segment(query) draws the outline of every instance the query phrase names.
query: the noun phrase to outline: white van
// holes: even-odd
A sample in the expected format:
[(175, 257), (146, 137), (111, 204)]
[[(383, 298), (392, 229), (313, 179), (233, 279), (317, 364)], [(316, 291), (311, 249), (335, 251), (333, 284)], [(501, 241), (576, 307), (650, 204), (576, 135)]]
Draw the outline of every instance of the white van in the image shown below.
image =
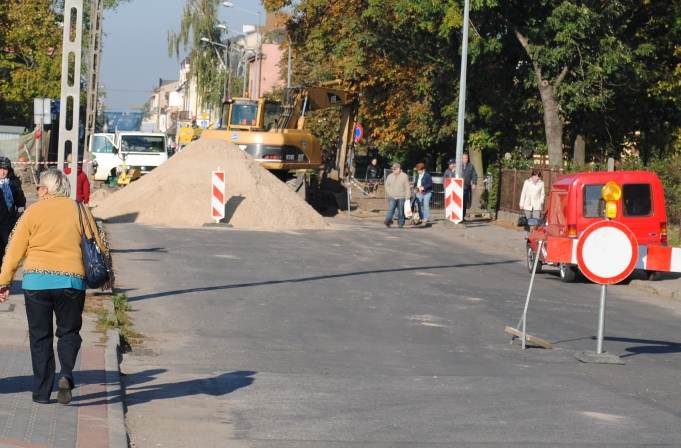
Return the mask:
[(109, 133), (96, 133), (92, 135), (89, 145), (89, 150), (98, 165), (93, 179), (100, 181), (106, 181), (109, 177), (116, 174), (116, 168), (122, 164), (122, 155), (125, 155), (126, 163), (129, 168), (139, 168), (142, 174), (146, 174), (164, 162), (168, 159), (167, 138), (164, 133), (142, 132), (127, 132)]

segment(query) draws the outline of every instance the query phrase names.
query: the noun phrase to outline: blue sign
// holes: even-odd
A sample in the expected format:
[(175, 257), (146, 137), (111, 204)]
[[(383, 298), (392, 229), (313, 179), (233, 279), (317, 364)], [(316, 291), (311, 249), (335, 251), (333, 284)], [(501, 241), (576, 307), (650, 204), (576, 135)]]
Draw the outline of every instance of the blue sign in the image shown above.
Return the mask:
[(354, 141), (357, 142), (361, 141), (361, 140), (363, 137), (364, 133), (362, 125), (358, 123), (359, 124), (356, 124), (354, 132)]

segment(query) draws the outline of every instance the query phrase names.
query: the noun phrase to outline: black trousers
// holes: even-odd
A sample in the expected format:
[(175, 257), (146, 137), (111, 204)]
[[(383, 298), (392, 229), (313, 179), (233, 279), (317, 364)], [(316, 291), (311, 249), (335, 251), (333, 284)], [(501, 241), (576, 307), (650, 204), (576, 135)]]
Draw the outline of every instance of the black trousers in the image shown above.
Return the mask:
[(471, 207), (472, 199), (472, 189), (469, 185), (469, 187), (464, 187), (463, 194), (463, 217), (467, 216), (466, 215), (466, 211)]
[(57, 350), (60, 363), (62, 376), (66, 378), (73, 388), (73, 370), (82, 340), (79, 334), (82, 324), (82, 315), (85, 298), (85, 291), (74, 289), (54, 289), (50, 290), (24, 290), (25, 301), (29, 330), (29, 336), (33, 373), (32, 393), (35, 398), (48, 399), (52, 391), (55, 375), (55, 363), (53, 347), (53, 313), (56, 317), (57, 330), (55, 335), (58, 337)]

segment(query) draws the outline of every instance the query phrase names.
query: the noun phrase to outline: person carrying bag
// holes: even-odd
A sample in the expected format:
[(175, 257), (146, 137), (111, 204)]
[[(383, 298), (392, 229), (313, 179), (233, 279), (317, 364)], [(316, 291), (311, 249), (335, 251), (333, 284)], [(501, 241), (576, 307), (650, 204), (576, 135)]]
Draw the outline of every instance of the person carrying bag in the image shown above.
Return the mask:
[(107, 250), (100, 238), (91, 214), (87, 209), (74, 206), (74, 201), (70, 199), (70, 186), (68, 178), (60, 171), (53, 168), (42, 173), (37, 187), (39, 200), (28, 208), (19, 220), (8, 243), (0, 275), (0, 302), (7, 300), (10, 293), (9, 287), (22, 259), (24, 273), (22, 282), (29, 328), (29, 339), (33, 371), (32, 398), (34, 402), (44, 404), (50, 403), (55, 374), (55, 362), (53, 348), (53, 319), (56, 315), (58, 341), (57, 348), (62, 374), (59, 379), (57, 401), (65, 405), (71, 401), (74, 384), (73, 371), (82, 340), (79, 334), (81, 328), (86, 289), (90, 281), (102, 280), (91, 276), (93, 269), (90, 265), (92, 257), (83, 253), (93, 251), (102, 254)]

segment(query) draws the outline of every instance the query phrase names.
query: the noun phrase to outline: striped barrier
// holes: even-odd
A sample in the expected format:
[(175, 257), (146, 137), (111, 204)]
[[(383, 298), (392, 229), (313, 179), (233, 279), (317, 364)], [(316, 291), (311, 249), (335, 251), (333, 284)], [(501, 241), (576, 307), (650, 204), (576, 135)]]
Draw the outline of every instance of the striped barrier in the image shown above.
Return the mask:
[(212, 172), (212, 184), (211, 207), (211, 217), (215, 220), (216, 224), (225, 218), (225, 172), (218, 170)]
[[(653, 245), (639, 245), (636, 265), (636, 269), (664, 272), (681, 272), (681, 248)], [(563, 263), (578, 264), (577, 251), (579, 239), (559, 238), (548, 238), (544, 255), (545, 261), (555, 263)]]
[(463, 178), (444, 178), (445, 194), (445, 213), (446, 219), (457, 224), (462, 222), (463, 218)]

